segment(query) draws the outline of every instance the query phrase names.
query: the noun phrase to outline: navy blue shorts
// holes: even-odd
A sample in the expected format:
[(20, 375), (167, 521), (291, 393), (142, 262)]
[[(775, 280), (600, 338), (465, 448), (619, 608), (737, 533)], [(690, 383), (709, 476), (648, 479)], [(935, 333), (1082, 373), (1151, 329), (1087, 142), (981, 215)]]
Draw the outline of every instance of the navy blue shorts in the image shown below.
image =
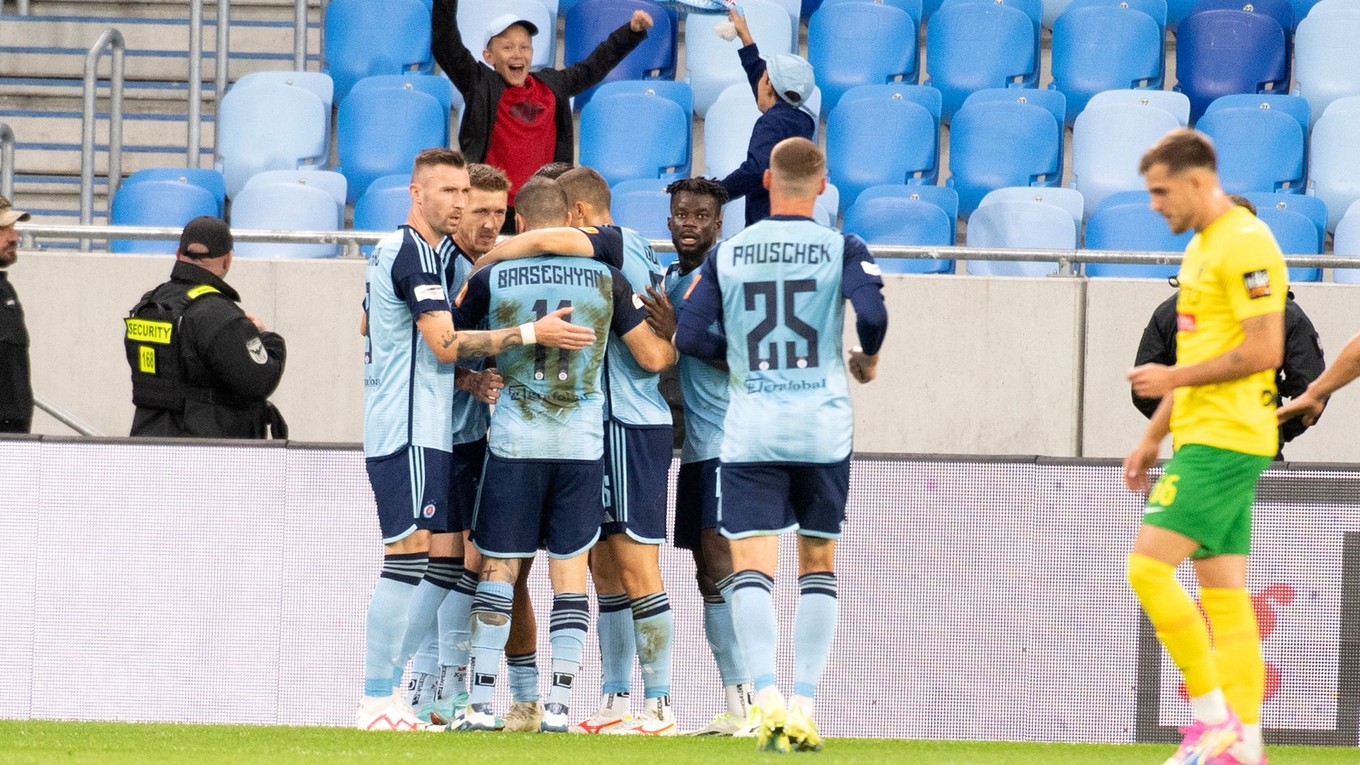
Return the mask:
[(604, 536), (625, 533), (637, 542), (648, 544), (662, 544), (666, 537), (666, 499), (669, 470), (673, 454), (672, 430), (670, 426), (630, 426), (611, 420), (606, 423), (604, 452), (606, 465), (604, 492), (605, 511)]
[(719, 529), (730, 540), (797, 530), (800, 535), (835, 539), (839, 537), (845, 514), (849, 483), (849, 457), (840, 462), (825, 464), (791, 463), (723, 463), (719, 471), (720, 493)]
[(487, 451), (487, 441), (485, 437), (476, 441), (453, 445), (450, 505), (450, 530), (457, 532), (471, 529), (476, 503), (476, 499)]
[(700, 550), (703, 530), (717, 528), (719, 520), (718, 471), (720, 460), (714, 459), (681, 464), (679, 472), (675, 503), (676, 511), (674, 525), (674, 545), (679, 549)]
[(389, 456), (365, 458), (366, 469), (374, 495), (384, 544), (392, 544), (419, 529), (440, 533), (450, 531), (449, 497), (453, 458), (450, 453), (416, 446), (409, 446)]
[(484, 555), (497, 558), (530, 558), (543, 546), (552, 558), (570, 558), (585, 552), (598, 540), (604, 513), (602, 497), (604, 470), (603, 461), (550, 461), (505, 459), (488, 451), (473, 519), (471, 540), (475, 548)]

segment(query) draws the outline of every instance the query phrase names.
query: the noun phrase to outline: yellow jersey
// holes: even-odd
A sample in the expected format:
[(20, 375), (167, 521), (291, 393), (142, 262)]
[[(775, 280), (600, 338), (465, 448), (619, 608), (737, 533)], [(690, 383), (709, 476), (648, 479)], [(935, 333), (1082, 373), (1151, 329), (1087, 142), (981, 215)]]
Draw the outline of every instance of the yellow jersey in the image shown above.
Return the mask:
[[(1267, 226), (1244, 208), (1234, 207), (1196, 235), (1188, 244), (1179, 274), (1177, 366), (1199, 363), (1223, 354), (1243, 342), (1242, 320), (1284, 311), (1288, 282), (1281, 250)], [(1264, 370), (1245, 377), (1217, 383), (1176, 388), (1170, 426), (1175, 446), (1194, 443), (1260, 456), (1274, 456), (1278, 449), (1275, 370)]]

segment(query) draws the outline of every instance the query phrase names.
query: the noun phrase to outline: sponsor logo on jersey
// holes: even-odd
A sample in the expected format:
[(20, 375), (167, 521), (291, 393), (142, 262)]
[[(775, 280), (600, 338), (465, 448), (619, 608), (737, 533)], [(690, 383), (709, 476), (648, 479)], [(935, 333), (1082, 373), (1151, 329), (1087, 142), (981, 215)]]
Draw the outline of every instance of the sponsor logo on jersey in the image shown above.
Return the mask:
[(1250, 299), (1257, 299), (1270, 296), (1272, 293), (1269, 275), (1266, 270), (1258, 270), (1244, 274), (1243, 279), (1245, 288)]
[(446, 299), (443, 287), (437, 284), (416, 286), (414, 290), (414, 296), (418, 301), (433, 300), (437, 300), (442, 301)]

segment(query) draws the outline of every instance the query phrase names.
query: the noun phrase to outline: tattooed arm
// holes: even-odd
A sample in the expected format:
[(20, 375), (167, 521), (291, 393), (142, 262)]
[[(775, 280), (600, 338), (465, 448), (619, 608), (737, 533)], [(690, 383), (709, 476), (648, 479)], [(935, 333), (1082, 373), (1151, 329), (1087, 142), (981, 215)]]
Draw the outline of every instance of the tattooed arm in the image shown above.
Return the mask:
[(571, 324), (565, 320), (571, 309), (565, 308), (553, 312), (533, 323), (505, 329), (487, 330), (459, 330), (455, 328), (450, 311), (432, 311), (421, 314), (416, 324), (426, 342), (441, 363), (451, 363), (464, 359), (492, 356), (512, 347), (534, 343), (571, 350), (579, 350), (589, 346), (596, 340), (593, 328)]

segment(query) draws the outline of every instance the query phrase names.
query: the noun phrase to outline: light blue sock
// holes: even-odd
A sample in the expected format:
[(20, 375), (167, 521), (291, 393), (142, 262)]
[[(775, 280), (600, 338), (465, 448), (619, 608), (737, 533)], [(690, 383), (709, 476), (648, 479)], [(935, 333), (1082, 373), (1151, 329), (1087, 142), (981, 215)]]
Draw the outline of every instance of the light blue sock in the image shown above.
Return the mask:
[(535, 651), (526, 654), (516, 655), (507, 655), (506, 659), (509, 677), (512, 702), (535, 702), (539, 700), (539, 677)]
[(733, 574), (732, 611), (741, 615), (741, 619), (734, 619), (734, 627), (757, 691), (776, 684), (777, 679), (775, 653), (778, 640), (776, 618), (772, 599), (773, 577), (759, 571), (748, 569)]
[(671, 657), (674, 632), (673, 616), (667, 594), (662, 591), (633, 600), (631, 604), (636, 650), (644, 683), (645, 698), (650, 699), (670, 695)]
[[(384, 697), (392, 695), (394, 687), (400, 683), (400, 663), (402, 641), (407, 625), (410, 602), (423, 576), (427, 561), (426, 553), (385, 554), (381, 572), (372, 595), (367, 615), (364, 695), (371, 697)], [(398, 679), (393, 683), (394, 673)]]
[(555, 595), (551, 612), (550, 641), (552, 652), (552, 681), (546, 703), (565, 706), (569, 704), (572, 686), (580, 665), (585, 637), (589, 624), (589, 612), (588, 599), (584, 593), (564, 593)]
[[(446, 557), (430, 557), (424, 576), (420, 582), (410, 602), (407, 628), (404, 636), (393, 685), (400, 683), (401, 675), (406, 664), (418, 650), (436, 636), (437, 611), (450, 590), (451, 559)], [(413, 675), (421, 671), (422, 667), (413, 667)], [(438, 673), (436, 662), (434, 670), (426, 673), (433, 675)], [(423, 669), (429, 670), (428, 662)]]
[(438, 615), (439, 645), (439, 662), (441, 666), (441, 680), (438, 697), (442, 702), (468, 690), (467, 680), (471, 635), (471, 610), (478, 583), (478, 573), (464, 568), (455, 584), (441, 606)]
[(722, 685), (728, 686), (751, 682), (738, 646), (730, 607), (722, 595), (703, 597), (703, 612), (705, 635), (717, 665)]
[(799, 576), (800, 595), (794, 625), (793, 641), (795, 657), (795, 695), (813, 698), (827, 660), (838, 619), (837, 581), (834, 572), (819, 572)]
[(634, 638), (633, 618), (629, 608), (629, 600), (626, 594), (597, 595), (598, 605), (597, 630), (601, 656), (602, 694), (626, 694), (630, 692), (633, 664), (636, 653)]
[(472, 683), (469, 704), (491, 704), (499, 671), (500, 660), (510, 633), (510, 621), (513, 596), (513, 585), (505, 582), (481, 581), (478, 586), (472, 608), (471, 651), (471, 665)]

